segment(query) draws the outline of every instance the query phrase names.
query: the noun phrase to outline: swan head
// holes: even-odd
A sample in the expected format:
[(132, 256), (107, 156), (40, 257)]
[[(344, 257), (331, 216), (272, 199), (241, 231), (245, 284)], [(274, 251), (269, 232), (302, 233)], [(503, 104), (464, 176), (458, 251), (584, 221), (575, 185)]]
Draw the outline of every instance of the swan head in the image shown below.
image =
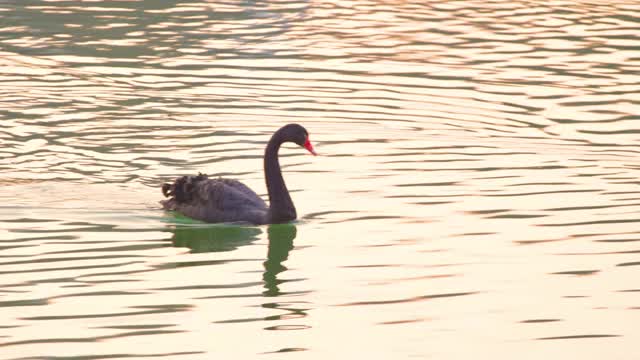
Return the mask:
[(306, 148), (313, 156), (317, 155), (309, 139), (309, 135), (306, 129), (302, 126), (298, 124), (288, 124), (281, 128), (280, 130), (285, 141), (293, 142), (300, 146)]

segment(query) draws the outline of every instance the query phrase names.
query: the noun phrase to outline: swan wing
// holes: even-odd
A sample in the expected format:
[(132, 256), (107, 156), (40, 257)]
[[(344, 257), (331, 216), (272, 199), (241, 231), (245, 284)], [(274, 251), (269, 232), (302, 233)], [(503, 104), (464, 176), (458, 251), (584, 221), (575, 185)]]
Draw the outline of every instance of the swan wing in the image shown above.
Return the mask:
[(254, 192), (239, 181), (230, 179), (211, 179), (201, 174), (197, 176), (187, 176), (179, 178), (171, 185), (167, 184), (163, 185), (163, 192), (169, 199), (162, 202), (165, 209), (179, 212), (189, 217), (208, 222), (241, 222), (262, 223), (266, 220), (267, 207), (265, 202)]

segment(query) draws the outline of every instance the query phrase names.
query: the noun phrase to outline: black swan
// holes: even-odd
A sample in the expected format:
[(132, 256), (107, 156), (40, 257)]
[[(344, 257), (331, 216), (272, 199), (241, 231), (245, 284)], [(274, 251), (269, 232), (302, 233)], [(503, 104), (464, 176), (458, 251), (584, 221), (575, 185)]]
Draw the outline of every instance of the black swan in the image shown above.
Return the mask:
[(293, 142), (305, 148), (314, 155), (316, 154), (309, 140), (309, 135), (305, 128), (297, 124), (288, 124), (276, 131), (271, 138), (267, 145), (264, 156), (264, 171), (269, 200), (269, 206), (253, 191), (245, 185), (237, 180), (220, 178), (212, 179), (202, 173), (196, 176), (184, 176), (179, 178), (172, 184), (165, 183), (162, 187), (163, 194), (170, 199), (161, 201), (164, 209), (178, 212), (186, 216), (199, 220), (211, 223), (232, 222), (244, 222), (256, 224), (282, 223), (295, 220), (297, 213), (284, 181), (278, 159), (278, 150), (283, 142)]

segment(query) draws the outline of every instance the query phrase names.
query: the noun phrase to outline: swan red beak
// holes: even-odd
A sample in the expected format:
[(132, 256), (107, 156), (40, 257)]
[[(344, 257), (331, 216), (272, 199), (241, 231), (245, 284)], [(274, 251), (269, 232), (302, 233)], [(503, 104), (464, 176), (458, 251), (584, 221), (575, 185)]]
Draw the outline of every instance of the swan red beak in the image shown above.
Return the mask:
[(317, 155), (317, 154), (314, 149), (311, 143), (310, 142), (308, 136), (304, 144), (304, 148), (308, 150), (309, 152), (315, 156)]

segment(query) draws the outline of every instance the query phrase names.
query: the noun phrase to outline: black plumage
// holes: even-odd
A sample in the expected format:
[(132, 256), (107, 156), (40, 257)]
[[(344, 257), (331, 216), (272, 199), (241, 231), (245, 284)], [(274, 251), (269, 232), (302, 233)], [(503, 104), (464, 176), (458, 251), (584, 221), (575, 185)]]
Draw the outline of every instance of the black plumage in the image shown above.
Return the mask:
[(278, 159), (278, 151), (282, 143), (290, 141), (306, 148), (315, 155), (313, 148), (308, 140), (308, 131), (298, 124), (289, 124), (279, 129), (272, 137), (265, 150), (264, 163), (265, 178), (269, 196), (269, 206), (252, 190), (238, 180), (221, 178), (213, 179), (201, 173), (195, 176), (184, 176), (177, 179), (171, 184), (162, 185), (162, 191), (167, 200), (161, 201), (164, 209), (175, 211), (189, 217), (211, 223), (228, 222), (246, 222), (254, 224), (279, 223), (286, 222), (296, 219), (296, 210), (283, 179)]

